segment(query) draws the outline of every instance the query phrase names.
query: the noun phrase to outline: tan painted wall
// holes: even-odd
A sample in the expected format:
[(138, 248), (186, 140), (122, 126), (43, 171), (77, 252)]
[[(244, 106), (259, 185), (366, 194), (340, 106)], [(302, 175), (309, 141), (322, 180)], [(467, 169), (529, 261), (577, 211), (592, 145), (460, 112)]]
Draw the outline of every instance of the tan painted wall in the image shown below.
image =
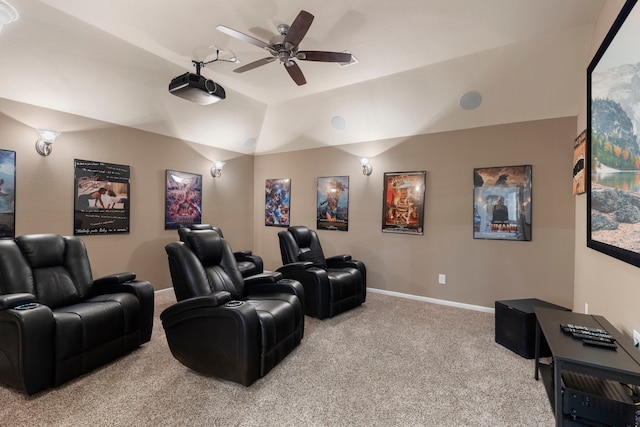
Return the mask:
[[(256, 157), (254, 188), (261, 189), (268, 178), (292, 178), (291, 225), (305, 225), (315, 228), (316, 177), (321, 176), (350, 175), (350, 220), (348, 232), (319, 231), (326, 256), (347, 253), (367, 263), (369, 287), (489, 307), (497, 300), (534, 297), (570, 307), (573, 301), (574, 198), (571, 194), (572, 147), (576, 124), (576, 117), (458, 131), (344, 146), (340, 148), (325, 148)], [(472, 207), (473, 167), (533, 164), (533, 241), (526, 242), (474, 240), (472, 236)], [(383, 172), (427, 170), (425, 233), (422, 237), (381, 233)], [(254, 251), (264, 257), (266, 268), (274, 269), (281, 265), (277, 235), (281, 228), (264, 226), (264, 194), (257, 190), (254, 196)], [(362, 176), (358, 156), (380, 153), (371, 159), (375, 170), (370, 177)], [(438, 273), (446, 274), (447, 285), (438, 285)]]
[[(327, 255), (350, 253), (368, 265), (370, 287), (489, 307), (498, 299), (535, 297), (570, 307), (573, 296), (574, 199), (570, 191), (571, 179), (572, 145), (576, 127), (576, 118), (556, 119), (419, 136), (407, 138), (254, 157), (239, 156), (216, 149), (127, 128), (119, 127), (0, 99), (1, 148), (17, 151), (17, 234), (40, 232), (72, 233), (73, 158), (131, 165), (132, 178), (131, 193), (131, 231), (129, 235), (85, 236), (95, 276), (121, 271), (135, 271), (140, 277), (151, 281), (157, 290), (171, 286), (163, 245), (175, 239), (177, 232), (164, 230), (164, 169), (175, 169), (204, 175), (203, 221), (218, 224), (234, 249), (251, 249), (264, 257), (268, 270), (281, 266), (277, 237), (278, 227), (264, 227), (264, 179), (292, 177), (292, 223), (315, 225), (316, 176), (350, 175), (350, 228), (348, 232), (319, 232)], [(474, 240), (472, 236), (472, 171), (474, 167), (533, 164), (533, 242), (517, 242)], [(427, 170), (425, 236), (384, 234), (380, 231), (383, 171)], [(52, 115), (67, 126), (85, 130), (64, 131), (49, 158), (38, 155), (33, 147), (37, 137), (34, 120)], [(357, 157), (364, 154), (373, 156), (374, 173), (368, 177), (362, 175)], [(222, 177), (214, 180), (208, 173), (213, 159), (227, 160)], [(436, 283), (439, 272), (447, 275), (447, 285)], [(20, 119), (15, 118), (15, 110), (20, 110)]]
[[(622, 331), (630, 335), (633, 329), (640, 331), (640, 312), (638, 308), (638, 293), (640, 289), (640, 269), (586, 247), (587, 195), (577, 196), (575, 215), (575, 282), (574, 311), (584, 312), (586, 302), (589, 307), (589, 313), (603, 315), (615, 326)], [(594, 32), (592, 47), (592, 55), (596, 52), (609, 29), (624, 4), (624, 0), (614, 0), (606, 2)], [(578, 126), (576, 135), (586, 128), (586, 69), (588, 64), (585, 64), (585, 75), (580, 77), (585, 79), (585, 103), (578, 113)]]
[[(89, 253), (94, 277), (122, 271), (135, 271), (139, 278), (150, 281), (157, 290), (171, 285), (164, 245), (178, 238), (176, 230), (164, 230), (164, 182), (166, 169), (203, 174), (203, 222), (214, 222), (220, 226), (234, 247), (243, 248), (252, 246), (251, 232), (248, 228), (252, 213), (253, 157), (228, 152), (128, 128), (114, 126), (36, 107), (0, 99), (0, 148), (16, 151), (17, 174), (16, 219), (16, 234), (51, 232), (66, 235), (73, 233), (73, 221), (74, 159), (88, 160), (129, 165), (131, 169), (131, 233), (121, 235), (83, 236)], [(53, 153), (47, 157), (39, 156), (34, 147), (38, 135), (34, 128), (40, 126), (37, 122), (63, 123), (66, 129), (91, 129), (64, 132), (54, 144)], [(228, 161), (222, 177), (214, 180), (209, 171), (213, 159)]]

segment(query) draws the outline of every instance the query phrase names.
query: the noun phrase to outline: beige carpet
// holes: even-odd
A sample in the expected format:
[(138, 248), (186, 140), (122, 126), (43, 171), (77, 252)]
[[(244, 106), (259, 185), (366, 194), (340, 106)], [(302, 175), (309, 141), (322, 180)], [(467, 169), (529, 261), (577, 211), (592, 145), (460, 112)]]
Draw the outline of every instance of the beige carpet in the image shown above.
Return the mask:
[(0, 385), (0, 425), (103, 426), (442, 426), (554, 426), (554, 418), (542, 384), (533, 380), (533, 361), (524, 359), (494, 342), (494, 317), (490, 314), (370, 293), (364, 306), (324, 322), (306, 317), (305, 337), (300, 346), (266, 376), (249, 387), (201, 376), (180, 365), (170, 354), (158, 315), (175, 300), (172, 293), (156, 294), (156, 316), (152, 340), (134, 353), (59, 387), (28, 397)]

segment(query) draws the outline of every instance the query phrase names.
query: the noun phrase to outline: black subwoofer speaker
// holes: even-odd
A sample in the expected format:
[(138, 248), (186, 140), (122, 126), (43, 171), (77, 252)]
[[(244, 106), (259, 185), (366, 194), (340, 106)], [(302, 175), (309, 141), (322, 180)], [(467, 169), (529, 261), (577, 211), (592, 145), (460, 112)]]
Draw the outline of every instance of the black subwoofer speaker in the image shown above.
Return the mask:
[[(525, 358), (530, 359), (535, 358), (535, 335), (536, 319), (534, 311), (534, 307), (541, 307), (569, 311), (569, 309), (537, 299), (520, 299), (516, 300), (495, 301), (495, 341), (500, 344)], [(542, 335), (540, 353), (540, 357), (547, 357), (551, 355), (546, 341)]]

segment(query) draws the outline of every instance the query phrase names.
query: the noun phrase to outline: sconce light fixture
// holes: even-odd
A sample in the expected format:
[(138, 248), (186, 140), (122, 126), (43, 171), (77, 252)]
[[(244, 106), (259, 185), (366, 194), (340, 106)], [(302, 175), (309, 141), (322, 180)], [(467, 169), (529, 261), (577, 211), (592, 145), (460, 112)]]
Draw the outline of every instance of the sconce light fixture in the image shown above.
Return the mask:
[(370, 163), (368, 158), (360, 158), (360, 160), (363, 170), (362, 168), (363, 175), (369, 176), (372, 172), (373, 168), (371, 163)]
[(0, 0), (0, 29), (4, 25), (16, 21), (18, 18), (18, 14), (15, 8), (3, 0)]
[(225, 164), (225, 162), (221, 161), (214, 161), (214, 164), (211, 169), (211, 175), (215, 178), (220, 177), (222, 172), (222, 170)]
[(39, 154), (43, 156), (47, 156), (51, 153), (53, 144), (60, 133), (55, 131), (43, 129), (38, 129), (37, 131), (41, 137), (36, 141), (36, 150)]

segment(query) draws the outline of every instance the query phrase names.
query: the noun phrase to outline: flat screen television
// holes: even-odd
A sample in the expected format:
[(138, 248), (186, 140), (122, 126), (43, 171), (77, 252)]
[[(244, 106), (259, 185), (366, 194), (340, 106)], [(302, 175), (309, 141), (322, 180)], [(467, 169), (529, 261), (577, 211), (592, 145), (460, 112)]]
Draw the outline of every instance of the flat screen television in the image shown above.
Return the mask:
[(636, 266), (640, 266), (640, 45), (640, 6), (636, 6), (637, 0), (627, 0), (587, 69), (586, 187), (587, 199), (587, 246), (593, 249)]

